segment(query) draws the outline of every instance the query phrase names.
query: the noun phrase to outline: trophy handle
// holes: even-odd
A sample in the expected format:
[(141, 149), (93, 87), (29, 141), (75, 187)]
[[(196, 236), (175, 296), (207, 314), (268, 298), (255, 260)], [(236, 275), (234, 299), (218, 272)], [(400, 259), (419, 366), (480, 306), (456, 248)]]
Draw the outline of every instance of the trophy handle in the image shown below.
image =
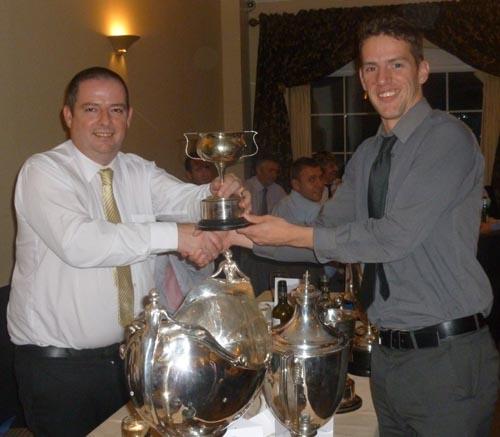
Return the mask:
[(253, 153), (245, 155), (243, 155), (239, 158), (241, 159), (249, 157), (251, 157), (257, 154), (258, 150), (259, 150), (257, 144), (255, 140), (255, 138), (258, 133), (257, 131), (250, 130), (248, 131), (243, 131), (244, 134), (253, 134), (252, 139), (252, 141), (255, 147), (255, 151)]
[(183, 136), (185, 137), (186, 141), (185, 154), (190, 158), (196, 160), (203, 160), (203, 159), (197, 156), (194, 156), (190, 155), (189, 146), (190, 142), (189, 141), (189, 135), (199, 137), (199, 134), (194, 132), (187, 132), (189, 133), (184, 133)]

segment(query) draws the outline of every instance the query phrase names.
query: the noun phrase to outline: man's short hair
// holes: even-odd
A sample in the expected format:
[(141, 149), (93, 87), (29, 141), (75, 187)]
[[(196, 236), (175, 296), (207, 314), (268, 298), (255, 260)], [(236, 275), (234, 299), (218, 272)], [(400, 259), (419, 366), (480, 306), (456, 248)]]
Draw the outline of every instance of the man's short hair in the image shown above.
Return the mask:
[(328, 163), (332, 163), (337, 164), (337, 161), (335, 156), (332, 152), (324, 150), (313, 153), (312, 157), (323, 169)]
[(358, 40), (358, 65), (361, 66), (361, 50), (364, 43), (367, 39), (374, 36), (386, 35), (396, 39), (406, 41), (410, 46), (410, 50), (418, 66), (424, 58), (423, 53), (423, 36), (420, 31), (401, 17), (393, 15), (387, 16), (379, 16), (362, 23), (359, 28), (357, 36)]
[(256, 169), (260, 167), (263, 163), (270, 161), (278, 164), (281, 165), (279, 160), (276, 156), (272, 155), (263, 155), (259, 157), (258, 157), (256, 161), (255, 166)]
[(298, 180), (302, 171), (305, 167), (311, 167), (316, 168), (320, 167), (319, 162), (312, 158), (308, 157), (302, 157), (295, 160), (292, 164), (290, 170), (290, 175), (291, 179)]
[(80, 84), (85, 81), (95, 79), (108, 79), (117, 81), (123, 86), (126, 98), (126, 108), (129, 109), (129, 93), (127, 85), (121, 76), (115, 72), (105, 67), (95, 66), (81, 71), (74, 76), (69, 83), (66, 89), (64, 101), (64, 105), (69, 107), (72, 113), (76, 102)]

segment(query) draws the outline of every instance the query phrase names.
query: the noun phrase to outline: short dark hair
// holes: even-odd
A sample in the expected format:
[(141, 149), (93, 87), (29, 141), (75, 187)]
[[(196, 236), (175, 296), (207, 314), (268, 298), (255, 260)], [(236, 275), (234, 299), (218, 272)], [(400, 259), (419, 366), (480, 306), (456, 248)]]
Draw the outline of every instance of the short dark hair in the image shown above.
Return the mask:
[(322, 168), (326, 167), (326, 164), (331, 162), (332, 163), (337, 164), (337, 161), (335, 156), (332, 152), (325, 150), (321, 150), (323, 151), (314, 152), (312, 156), (312, 157)]
[(117, 81), (123, 86), (126, 98), (126, 108), (129, 109), (129, 93), (127, 85), (121, 76), (115, 72), (107, 68), (98, 66), (94, 66), (81, 71), (74, 76), (69, 83), (66, 89), (64, 101), (64, 105), (69, 107), (73, 111), (76, 102), (80, 84), (85, 81), (95, 79), (108, 79)]
[(263, 163), (268, 161), (276, 163), (280, 165), (281, 167), (281, 164), (279, 160), (276, 156), (272, 155), (263, 155), (259, 157), (258, 157), (256, 161), (255, 166), (256, 169), (262, 165)]
[(418, 29), (401, 17), (394, 15), (386, 15), (384, 16), (379, 16), (362, 23), (359, 28), (357, 36), (358, 42), (358, 66), (361, 66), (361, 50), (364, 43), (367, 39), (374, 36), (385, 35), (392, 37), (396, 39), (406, 41), (410, 46), (410, 50), (418, 66), (424, 58), (423, 53), (423, 35)]
[(291, 179), (295, 179), (298, 180), (302, 171), (306, 167), (311, 167), (316, 168), (320, 167), (319, 162), (312, 158), (308, 157), (302, 157), (295, 160), (292, 164), (290, 170), (290, 175)]

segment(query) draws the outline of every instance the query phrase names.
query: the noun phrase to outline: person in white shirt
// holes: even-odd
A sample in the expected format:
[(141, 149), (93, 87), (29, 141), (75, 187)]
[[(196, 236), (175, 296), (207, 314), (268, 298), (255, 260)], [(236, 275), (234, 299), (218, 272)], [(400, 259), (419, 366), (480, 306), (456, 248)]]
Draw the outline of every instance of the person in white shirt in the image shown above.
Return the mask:
[[(270, 214), (274, 207), (280, 200), (286, 196), (285, 190), (276, 181), (280, 172), (280, 164), (273, 156), (263, 156), (257, 160), (255, 171), (256, 175), (250, 178), (245, 181), (245, 187), (250, 191), (252, 199), (252, 213), (260, 215)], [(270, 284), (270, 278), (274, 273), (279, 271), (280, 263), (256, 255), (244, 248), (239, 249), (235, 247), (236, 258), (239, 258), (239, 263), (241, 270), (251, 278), (252, 285), (256, 296), (269, 289), (272, 284)]]
[(286, 196), (286, 192), (276, 181), (280, 172), (280, 165), (278, 161), (270, 157), (263, 157), (258, 160), (256, 164), (256, 175), (246, 180), (245, 185), (250, 192), (252, 197), (252, 210), (253, 214), (263, 215), (270, 213), (277, 202)]
[[(220, 236), (214, 233), (197, 232), (191, 223), (199, 220), (199, 201), (213, 192), (225, 196), (235, 193), (243, 194), (242, 207), (248, 208), (250, 201), (237, 178), (228, 174), (223, 185), (217, 180), (210, 185), (197, 186), (184, 183), (139, 156), (120, 152), (132, 115), (127, 86), (120, 76), (104, 67), (92, 67), (77, 74), (68, 85), (62, 114), (69, 132), (69, 140), (50, 150), (30, 157), (20, 170), (15, 191), (15, 206), (17, 222), (16, 258), (7, 317), (9, 334), (15, 346), (15, 367), (21, 400), (29, 427), (36, 436), (84, 436), (127, 401), (122, 362), (118, 355), (118, 345), (123, 339), (125, 325), (142, 310), (144, 297), (154, 285), (153, 271), (155, 254), (175, 250), (201, 266), (213, 260), (222, 248)], [(154, 221), (159, 214), (174, 216), (183, 224)]]
[(342, 181), (339, 177), (339, 170), (334, 153), (324, 150), (314, 153), (312, 157), (317, 161), (323, 170), (323, 174), (324, 188), (321, 202), (324, 203), (330, 198), (331, 198)]

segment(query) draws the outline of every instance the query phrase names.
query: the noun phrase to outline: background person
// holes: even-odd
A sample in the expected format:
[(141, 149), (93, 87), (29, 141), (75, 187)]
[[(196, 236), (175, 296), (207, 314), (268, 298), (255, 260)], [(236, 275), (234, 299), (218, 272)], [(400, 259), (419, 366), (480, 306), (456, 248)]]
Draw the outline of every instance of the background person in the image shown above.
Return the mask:
[(341, 180), (339, 176), (339, 169), (337, 163), (336, 157), (332, 152), (324, 151), (315, 152), (312, 157), (319, 163), (323, 172), (324, 188), (322, 196), (322, 204), (332, 197), (335, 191), (340, 184)]
[(184, 166), (185, 170), (186, 180), (197, 185), (201, 185), (210, 183), (217, 175), (217, 172), (214, 164), (203, 160), (193, 159), (189, 157), (185, 157)]
[[(272, 215), (283, 218), (290, 223), (301, 225), (311, 225), (316, 220), (321, 208), (321, 201), (324, 187), (323, 176), (323, 172), (319, 164), (315, 159), (307, 157), (301, 157), (294, 161), (291, 166), (290, 173), (290, 181), (292, 189), (290, 193), (279, 201), (273, 209)], [(298, 262), (300, 263), (282, 262), (278, 270), (284, 273), (284, 277), (295, 277), (301, 279), (307, 269), (309, 271), (311, 280), (315, 285), (319, 285), (319, 278), (324, 272), (324, 267), (316, 263)]]
[(490, 313), (493, 297), (488, 279), (476, 258), (482, 192), (484, 161), (473, 133), (458, 119), (441, 111), (431, 109), (422, 94), (422, 84), (428, 79), (429, 65), (423, 59), (422, 36), (400, 18), (384, 16), (363, 24), (359, 33), (360, 64), (359, 73), (362, 85), (381, 118), (381, 125), (376, 135), (364, 141), (348, 162), (342, 183), (332, 200), (326, 203), (314, 227), (297, 226), (275, 217), (247, 216), (256, 225), (237, 231), (259, 244), (253, 251), (279, 259), (314, 259), (313, 252), (318, 261), (365, 262), (360, 298), (368, 312), (369, 320), (379, 328), (381, 344), (373, 347), (371, 367), (371, 389), (381, 436), (489, 436), (498, 388), (498, 355), (484, 319)]
[[(16, 259), (8, 308), (8, 330), (15, 347), (15, 367), (19, 390), (28, 426), (36, 436), (84, 436), (127, 401), (122, 362), (118, 355), (118, 343), (123, 340), (124, 328), (143, 308), (143, 299), (154, 285), (152, 272), (155, 255), (167, 251), (177, 251), (199, 265), (204, 265), (213, 259), (221, 249), (220, 237), (214, 233), (194, 233), (194, 225), (154, 222), (157, 214), (175, 214), (186, 222), (198, 221), (200, 201), (212, 192), (227, 195), (243, 192), (240, 182), (233, 176), (227, 177), (222, 187), (218, 181), (199, 187), (184, 183), (139, 156), (120, 152), (132, 115), (127, 86), (120, 76), (106, 68), (94, 67), (77, 73), (68, 86), (62, 113), (71, 139), (48, 151), (34, 155), (27, 160), (20, 171), (15, 190), (15, 205), (17, 222)], [(250, 206), (247, 197), (242, 206)]]

